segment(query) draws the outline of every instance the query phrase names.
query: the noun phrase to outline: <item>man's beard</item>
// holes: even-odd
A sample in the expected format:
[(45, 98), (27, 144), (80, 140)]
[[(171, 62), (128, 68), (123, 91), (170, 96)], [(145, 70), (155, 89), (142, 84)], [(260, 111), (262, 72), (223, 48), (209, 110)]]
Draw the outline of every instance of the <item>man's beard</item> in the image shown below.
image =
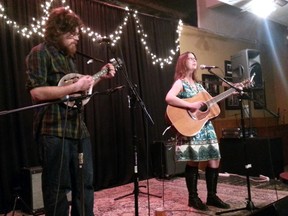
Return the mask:
[(72, 43), (67, 46), (68, 45), (65, 45), (61, 42), (59, 42), (59, 48), (66, 54), (70, 56), (74, 56), (77, 50), (77, 47), (75, 43)]

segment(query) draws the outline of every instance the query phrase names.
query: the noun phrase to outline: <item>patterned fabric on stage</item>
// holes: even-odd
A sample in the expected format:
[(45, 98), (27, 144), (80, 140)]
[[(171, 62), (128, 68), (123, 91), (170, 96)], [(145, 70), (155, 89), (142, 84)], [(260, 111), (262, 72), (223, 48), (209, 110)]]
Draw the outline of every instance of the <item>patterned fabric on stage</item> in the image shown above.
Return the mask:
[[(199, 132), (199, 133), (192, 137), (183, 137), (177, 138), (176, 144), (175, 155), (177, 161), (204, 161), (216, 159), (220, 159), (220, 154), (218, 140), (213, 126), (211, 122), (212, 121), (208, 121)], [(197, 94), (197, 93), (201, 91), (205, 91), (204, 87), (200, 83), (196, 83), (196, 88), (190, 86), (186, 81), (182, 80), (183, 86), (183, 92), (179, 93), (178, 96), (180, 98), (190, 98)]]

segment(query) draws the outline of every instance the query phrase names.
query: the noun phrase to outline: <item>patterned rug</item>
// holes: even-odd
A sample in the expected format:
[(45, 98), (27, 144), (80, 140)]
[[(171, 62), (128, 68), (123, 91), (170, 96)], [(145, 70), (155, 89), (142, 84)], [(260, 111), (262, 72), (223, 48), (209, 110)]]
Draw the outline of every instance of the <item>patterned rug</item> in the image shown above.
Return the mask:
[[(129, 184), (118, 187), (95, 192), (95, 201), (94, 212), (96, 216), (134, 216), (138, 205), (138, 213), (140, 216), (159, 215), (164, 216), (213, 215), (217, 212), (221, 212), (224, 210), (209, 206), (209, 211), (205, 212), (198, 211), (192, 208), (187, 206), (188, 200), (188, 193), (186, 187), (185, 181), (183, 177), (180, 177), (168, 180), (158, 179), (153, 179), (139, 182), (140, 187), (149, 185), (149, 192), (150, 196), (140, 193), (136, 200), (133, 194), (134, 188), (134, 184)], [(248, 187), (244, 185), (246, 180), (240, 177), (234, 176), (234, 180), (230, 177), (225, 179), (225, 177), (220, 177), (218, 187), (218, 196), (231, 205), (231, 209), (236, 209), (243, 208), (244, 210), (220, 214), (223, 215), (248, 215), (252, 213), (247, 208)], [(255, 207), (260, 208), (272, 203), (284, 197), (288, 196), (287, 185), (283, 185), (281, 182), (271, 183), (271, 181), (265, 182), (261, 179), (256, 181), (252, 179), (250, 190), (252, 203)], [(206, 198), (206, 184), (204, 179), (200, 176), (199, 184), (198, 188), (199, 196), (204, 202)], [(147, 187), (145, 188), (139, 187), (141, 192), (147, 193)], [(114, 199), (127, 194), (131, 194), (118, 200)], [(156, 197), (152, 195), (162, 196), (160, 198)], [(232, 185), (231, 182), (237, 183)], [(236, 178), (240, 178), (236, 182)], [(266, 184), (266, 188), (262, 187)], [(239, 185), (240, 181), (242, 185)]]
[[(249, 178), (250, 187), (249, 191), (247, 186), (247, 177), (230, 174), (229, 177), (225, 176), (219, 176), (218, 193), (219, 197), (231, 205), (231, 210), (238, 210), (224, 214), (224, 210), (209, 206), (209, 211), (203, 212), (199, 211), (187, 206), (188, 200), (188, 194), (184, 177), (177, 177), (169, 179), (150, 179), (139, 182), (139, 194), (135, 200), (134, 193), (134, 184), (132, 183), (95, 192), (95, 197), (94, 210), (95, 216), (136, 216), (137, 210), (139, 216), (188, 216), (216, 215), (216, 213), (223, 213), (220, 215), (229, 216), (250, 215), (251, 213), (247, 206), (248, 190), (251, 194), (251, 200), (256, 208), (262, 208), (284, 197), (288, 196), (288, 185), (278, 180), (269, 180), (261, 178)], [(205, 203), (206, 195), (206, 186), (204, 174), (200, 172), (200, 177), (198, 185), (198, 190), (199, 196)], [(25, 214), (20, 211), (15, 211), (14, 216), (21, 216)], [(12, 211), (7, 215), (13, 215)], [(150, 196), (146, 195), (148, 191)], [(244, 210), (238, 211), (239, 208)]]

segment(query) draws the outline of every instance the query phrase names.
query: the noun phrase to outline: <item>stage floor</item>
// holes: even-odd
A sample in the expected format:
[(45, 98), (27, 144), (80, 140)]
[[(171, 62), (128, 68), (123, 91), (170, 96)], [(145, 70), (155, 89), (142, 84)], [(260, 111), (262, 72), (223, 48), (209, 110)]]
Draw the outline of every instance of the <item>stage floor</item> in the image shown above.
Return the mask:
[[(136, 200), (133, 194), (118, 200), (114, 199), (134, 192), (134, 187), (133, 183), (103, 190), (95, 192), (94, 212), (95, 216), (131, 216), (136, 215), (138, 205), (138, 215), (143, 216), (157, 215), (160, 211), (155, 210), (163, 209), (161, 216), (185, 216), (191, 215), (195, 216), (202, 215), (213, 215), (223, 210), (213, 207), (209, 207), (209, 211), (205, 212), (198, 211), (192, 208), (187, 206), (188, 200), (188, 194), (184, 177), (180, 176), (168, 179), (159, 179), (153, 178), (148, 180), (144, 180), (139, 182), (141, 192), (150, 192), (150, 196), (140, 193)], [(278, 180), (270, 180), (263, 178), (250, 177), (250, 185), (251, 199), (255, 207), (262, 208), (282, 198), (288, 197), (288, 185), (285, 184)], [(246, 176), (242, 176), (231, 174), (227, 175), (221, 174), (219, 178), (218, 193), (219, 197), (230, 204), (232, 209), (245, 208), (248, 192)], [(206, 200), (206, 186), (204, 173), (200, 173), (199, 185), (198, 186), (199, 197), (204, 201)], [(251, 211), (246, 210), (223, 214), (221, 215), (250, 215)], [(26, 215), (18, 209), (15, 213), (15, 216)], [(8, 215), (12, 215), (11, 211)], [(152, 196), (155, 195), (160, 197)]]

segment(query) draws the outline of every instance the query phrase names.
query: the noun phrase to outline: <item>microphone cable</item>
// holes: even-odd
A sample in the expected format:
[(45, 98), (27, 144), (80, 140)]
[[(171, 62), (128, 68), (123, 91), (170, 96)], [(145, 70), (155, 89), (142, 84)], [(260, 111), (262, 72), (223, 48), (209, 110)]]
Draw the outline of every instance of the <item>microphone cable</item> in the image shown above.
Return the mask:
[(63, 166), (63, 161), (65, 145), (66, 128), (67, 124), (67, 120), (68, 116), (69, 106), (66, 106), (65, 113), (64, 128), (62, 136), (62, 144), (61, 155), (58, 177), (58, 183), (56, 196), (55, 201), (53, 213), (53, 216), (54, 216), (58, 215), (56, 213), (57, 205), (59, 197), (60, 186), (62, 170)]

